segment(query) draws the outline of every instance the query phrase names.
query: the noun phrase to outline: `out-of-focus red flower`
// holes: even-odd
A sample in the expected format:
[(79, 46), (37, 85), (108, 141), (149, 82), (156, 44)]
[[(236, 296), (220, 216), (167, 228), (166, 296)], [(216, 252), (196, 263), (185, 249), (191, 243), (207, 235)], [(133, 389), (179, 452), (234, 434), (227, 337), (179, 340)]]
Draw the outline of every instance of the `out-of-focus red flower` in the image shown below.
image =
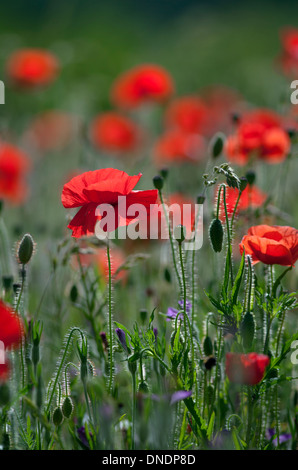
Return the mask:
[(9, 379), (10, 373), (10, 368), (7, 362), (3, 364), (0, 364), (0, 384), (1, 382), (5, 382)]
[(240, 165), (247, 164), (251, 156), (255, 156), (260, 159), (264, 160), (269, 163), (279, 163), (285, 159), (290, 149), (290, 140), (288, 135), (283, 128), (281, 118), (276, 114), (268, 110), (259, 110), (247, 113), (241, 116), (239, 125), (235, 134), (229, 137), (227, 140), (225, 149), (228, 159)]
[(285, 75), (296, 76), (298, 69), (298, 28), (286, 28), (282, 30), (280, 35), (282, 47), (282, 52), (278, 60), (278, 62), (282, 70)]
[(248, 233), (242, 239), (239, 245), (241, 255), (242, 255), (244, 247), (246, 255), (251, 255), (253, 263), (261, 262), (269, 265), (278, 264), (284, 266), (294, 266), (298, 258), (298, 230), (292, 227), (286, 226), (279, 226), (258, 225), (249, 228)]
[(208, 109), (204, 102), (198, 96), (183, 96), (172, 101), (166, 111), (165, 116), (165, 123), (167, 127), (173, 128), (177, 128), (184, 132), (204, 134), (208, 119)]
[(5, 349), (16, 348), (20, 345), (22, 340), (23, 334), (23, 328), (21, 320), (19, 316), (15, 313), (11, 307), (7, 305), (0, 299), (0, 341), (4, 343)]
[(192, 134), (181, 131), (181, 130), (174, 129), (165, 132), (155, 143), (154, 149), (153, 151), (156, 164), (159, 165), (166, 163), (184, 162), (187, 161), (196, 163), (204, 158), (206, 147), (206, 143), (204, 138), (198, 134)]
[(6, 69), (9, 79), (18, 86), (29, 88), (33, 88), (37, 86), (43, 86), (49, 84), (56, 78), (59, 68), (59, 64), (57, 59), (53, 54), (46, 50), (38, 49), (21, 49), (13, 53), (8, 60), (6, 67)]
[(69, 144), (75, 136), (78, 128), (78, 120), (70, 114), (62, 111), (51, 110), (38, 115), (31, 123), (24, 136), (25, 142), (39, 151), (45, 152), (50, 151), (61, 150)]
[[(68, 226), (72, 231), (72, 236), (77, 238), (87, 235), (94, 234), (96, 222), (104, 219), (106, 214), (95, 214), (98, 205), (104, 204), (113, 206), (115, 213), (115, 218), (112, 229), (106, 224), (100, 226), (102, 230), (106, 232), (115, 230), (119, 226), (125, 226), (138, 218), (136, 215), (128, 215), (127, 212), (130, 206), (134, 204), (141, 204), (148, 213), (151, 205), (156, 202), (158, 193), (157, 190), (133, 191), (133, 189), (143, 174), (140, 173), (134, 176), (130, 176), (123, 171), (111, 168), (107, 168), (94, 171), (90, 171), (78, 176), (74, 177), (71, 181), (64, 185), (61, 199), (65, 208), (72, 208), (81, 207)], [(119, 208), (118, 201), (118, 196), (125, 196), (126, 211), (123, 212), (124, 208)]]
[(7, 200), (13, 203), (20, 203), (24, 201), (28, 193), (25, 176), (31, 166), (26, 155), (18, 148), (13, 145), (4, 142), (0, 142), (0, 198)]
[(163, 68), (157, 65), (151, 64), (143, 64), (135, 67), (127, 71), (118, 77), (114, 83), (111, 90), (111, 98), (113, 103), (117, 106), (125, 108), (135, 108), (146, 102), (163, 102), (171, 96), (174, 90), (174, 86), (173, 81), (169, 73)]
[[(111, 275), (117, 280), (125, 281), (127, 277), (127, 270), (122, 270), (116, 274), (117, 270), (124, 264), (125, 260), (125, 255), (123, 251), (118, 247), (114, 247), (111, 251)], [(95, 257), (95, 262), (101, 275), (103, 276), (106, 281), (108, 281), (108, 265), (106, 249), (105, 248), (101, 248), (96, 251)]]
[[(267, 195), (254, 185), (253, 186), (247, 185), (247, 187), (243, 190), (239, 201), (237, 206), (236, 213), (237, 214), (242, 211), (244, 211), (250, 207), (254, 209), (262, 206), (267, 199)], [(226, 202), (228, 217), (232, 216), (239, 194), (239, 190), (236, 188), (232, 188), (226, 185)], [(220, 217), (222, 221), (225, 220), (225, 212), (222, 193), (221, 192), (220, 209)], [(215, 190), (215, 203), (217, 202), (217, 198), (219, 186), (217, 186)]]
[(96, 117), (91, 124), (91, 139), (94, 145), (100, 149), (110, 152), (130, 152), (135, 150), (139, 143), (141, 133), (137, 125), (130, 119), (116, 112), (107, 112)]
[(263, 379), (266, 367), (269, 365), (270, 361), (269, 357), (267, 355), (259, 354), (253, 352), (248, 354), (232, 353), (226, 353), (226, 373), (228, 377), (231, 382), (246, 385), (255, 385), (259, 383)]

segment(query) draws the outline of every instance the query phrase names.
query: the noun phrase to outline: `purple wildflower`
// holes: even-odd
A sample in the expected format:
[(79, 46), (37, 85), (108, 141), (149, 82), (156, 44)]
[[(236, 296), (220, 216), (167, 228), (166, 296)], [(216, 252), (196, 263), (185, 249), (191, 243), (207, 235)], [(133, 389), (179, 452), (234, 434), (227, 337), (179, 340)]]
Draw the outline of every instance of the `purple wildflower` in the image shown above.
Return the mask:
[[(290, 433), (281, 433), (279, 437), (279, 444), (281, 444), (290, 440), (292, 437)], [(276, 430), (273, 428), (268, 428), (266, 432), (266, 437), (269, 441), (270, 440), (276, 435)], [(276, 438), (272, 440), (272, 444), (276, 447), (278, 446), (278, 441), (277, 436)]]
[[(183, 310), (184, 306), (184, 302), (185, 301), (182, 300), (178, 301), (179, 308), (180, 306), (180, 309), (178, 310), (172, 307), (169, 307), (167, 313), (167, 321), (175, 320), (179, 310)], [(190, 301), (188, 300), (186, 300), (186, 313), (188, 316), (191, 312), (192, 305)], [(178, 318), (182, 320), (183, 318), (183, 313), (180, 313), (178, 317)]]
[(115, 331), (122, 346), (124, 350), (128, 353), (128, 349), (126, 341), (126, 336), (124, 331), (120, 328), (116, 328), (116, 330)]

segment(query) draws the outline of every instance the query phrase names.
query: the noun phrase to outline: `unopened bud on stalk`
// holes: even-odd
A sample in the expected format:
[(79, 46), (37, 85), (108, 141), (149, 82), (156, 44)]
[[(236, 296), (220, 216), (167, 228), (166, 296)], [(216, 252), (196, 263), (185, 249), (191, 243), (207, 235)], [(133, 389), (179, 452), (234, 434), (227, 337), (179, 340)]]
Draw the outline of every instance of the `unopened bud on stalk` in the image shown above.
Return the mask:
[(182, 243), (185, 239), (186, 231), (185, 227), (183, 225), (179, 225), (174, 228), (174, 237), (177, 241), (178, 243)]
[(153, 180), (154, 187), (158, 190), (161, 190), (163, 188), (164, 180), (162, 176), (158, 175), (154, 177)]
[(220, 156), (223, 150), (224, 146), (225, 138), (224, 134), (220, 133), (216, 133), (211, 140), (210, 145), (210, 150), (211, 154), (214, 159)]
[(116, 328), (115, 332), (116, 332), (118, 338), (120, 343), (124, 350), (128, 353), (128, 349), (127, 345), (125, 332), (120, 328)]
[(62, 410), (64, 417), (68, 419), (71, 415), (73, 411), (74, 407), (70, 396), (67, 396), (64, 400), (62, 406)]
[(212, 221), (209, 228), (209, 234), (212, 247), (215, 252), (221, 252), (222, 248), (223, 240), (223, 236), (224, 232), (223, 231), (223, 227), (221, 222), (220, 219), (216, 218), (212, 220)]
[(249, 172), (248, 170), (245, 176), (247, 180), (249, 185), (251, 186), (255, 183), (256, 177), (256, 175), (254, 171), (250, 170)]
[(25, 234), (22, 239), (19, 243), (17, 247), (17, 257), (18, 263), (22, 265), (26, 265), (30, 260), (33, 254), (34, 254), (35, 244), (31, 235), (29, 234)]
[(148, 384), (144, 381), (142, 381), (139, 385), (138, 390), (139, 392), (144, 393), (149, 393), (149, 389)]
[(248, 181), (246, 177), (240, 177), (240, 186), (239, 188), (240, 192), (243, 192), (246, 188), (248, 184)]
[(241, 335), (244, 348), (249, 349), (251, 346), (254, 338), (255, 328), (255, 324), (253, 316), (250, 312), (247, 312), (244, 317), (242, 321), (240, 331), (241, 329)]
[(6, 277), (5, 274), (2, 278), (2, 281), (3, 287), (5, 291), (9, 291), (12, 287), (13, 283), (13, 277), (8, 275)]
[(53, 422), (56, 427), (62, 424), (63, 420), (63, 415), (62, 411), (60, 407), (58, 407), (54, 410), (52, 420), (53, 418)]
[(148, 313), (146, 309), (142, 309), (141, 311), (140, 309), (140, 314), (141, 322), (144, 324), (147, 318), (148, 314)]
[(207, 356), (211, 356), (213, 353), (213, 347), (211, 339), (209, 336), (206, 336), (206, 337), (203, 344), (204, 354)]

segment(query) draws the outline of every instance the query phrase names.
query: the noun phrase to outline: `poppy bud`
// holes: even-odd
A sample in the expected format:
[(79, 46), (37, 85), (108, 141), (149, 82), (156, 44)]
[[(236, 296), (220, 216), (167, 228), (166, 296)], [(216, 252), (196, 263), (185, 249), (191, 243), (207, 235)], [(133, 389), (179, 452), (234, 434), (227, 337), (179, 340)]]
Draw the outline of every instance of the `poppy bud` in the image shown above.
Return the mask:
[(62, 406), (62, 410), (64, 417), (68, 419), (71, 415), (73, 411), (74, 408), (73, 405), (71, 398), (68, 396), (67, 396), (64, 401)]
[(215, 218), (211, 223), (209, 229), (209, 235), (213, 249), (216, 252), (221, 252), (222, 248), (223, 238), (223, 227), (221, 222), (219, 219)]
[(240, 180), (240, 189), (239, 187), (240, 192), (243, 192), (247, 186), (248, 182), (247, 178), (245, 177), (241, 177)]
[(248, 349), (251, 347), (254, 337), (255, 328), (255, 324), (253, 316), (250, 312), (247, 312), (244, 317), (242, 321), (240, 329), (241, 333), (242, 340), (244, 348)]
[(5, 291), (9, 291), (12, 287), (13, 283), (13, 278), (14, 277), (6, 275), (8, 276), (3, 276), (2, 279), (3, 287)]
[(76, 285), (73, 285), (70, 291), (70, 298), (71, 302), (75, 303), (78, 297), (78, 290)]
[(159, 175), (158, 175), (153, 178), (153, 183), (155, 188), (160, 191), (163, 187), (164, 181), (163, 177)]
[(225, 137), (224, 134), (220, 133), (218, 133), (214, 135), (214, 136), (211, 140), (210, 144), (211, 154), (213, 158), (216, 158), (220, 156), (223, 150), (224, 146)]
[(209, 336), (206, 336), (206, 337), (203, 344), (204, 354), (207, 356), (211, 356), (213, 353), (213, 347), (211, 339)]
[(18, 245), (17, 251), (17, 255), (18, 263), (23, 265), (27, 264), (30, 260), (34, 252), (34, 247), (35, 245), (32, 236), (29, 234), (25, 234), (22, 239)]
[(184, 226), (183, 225), (179, 225), (174, 228), (174, 238), (179, 242), (177, 243), (182, 243), (185, 239), (186, 230)]
[(256, 175), (254, 171), (251, 170), (247, 172), (245, 176), (247, 180), (249, 185), (251, 186), (255, 183)]
[(162, 177), (162, 178), (166, 179), (168, 175), (169, 170), (167, 169), (169, 168), (164, 168), (160, 170), (160, 174)]
[(165, 268), (164, 273), (165, 280), (169, 283), (171, 283), (171, 274), (168, 268)]
[(118, 338), (121, 345), (126, 352), (127, 353), (128, 353), (128, 349), (126, 341), (126, 336), (124, 331), (120, 328), (116, 328), (115, 332), (116, 332)]
[(54, 410), (52, 420), (53, 418), (53, 422), (56, 427), (60, 425), (63, 421), (63, 415), (62, 411), (60, 407), (58, 407)]
[(9, 384), (4, 383), (0, 385), (0, 405), (1, 407), (6, 405), (9, 403), (10, 397), (10, 391), (8, 385)]

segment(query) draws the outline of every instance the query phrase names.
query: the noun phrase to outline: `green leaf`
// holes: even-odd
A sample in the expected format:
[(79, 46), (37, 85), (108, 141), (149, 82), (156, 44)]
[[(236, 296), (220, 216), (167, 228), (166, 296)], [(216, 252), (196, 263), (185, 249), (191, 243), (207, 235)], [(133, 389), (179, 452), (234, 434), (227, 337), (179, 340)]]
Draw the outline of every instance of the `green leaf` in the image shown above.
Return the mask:
[(214, 426), (215, 418), (215, 413), (213, 410), (213, 412), (210, 419), (207, 431), (207, 436), (210, 441), (212, 435)]
[(243, 251), (243, 252), (240, 265), (235, 279), (234, 284), (231, 295), (233, 305), (234, 304), (238, 303), (237, 302), (238, 295), (243, 276), (245, 265), (245, 251)]

